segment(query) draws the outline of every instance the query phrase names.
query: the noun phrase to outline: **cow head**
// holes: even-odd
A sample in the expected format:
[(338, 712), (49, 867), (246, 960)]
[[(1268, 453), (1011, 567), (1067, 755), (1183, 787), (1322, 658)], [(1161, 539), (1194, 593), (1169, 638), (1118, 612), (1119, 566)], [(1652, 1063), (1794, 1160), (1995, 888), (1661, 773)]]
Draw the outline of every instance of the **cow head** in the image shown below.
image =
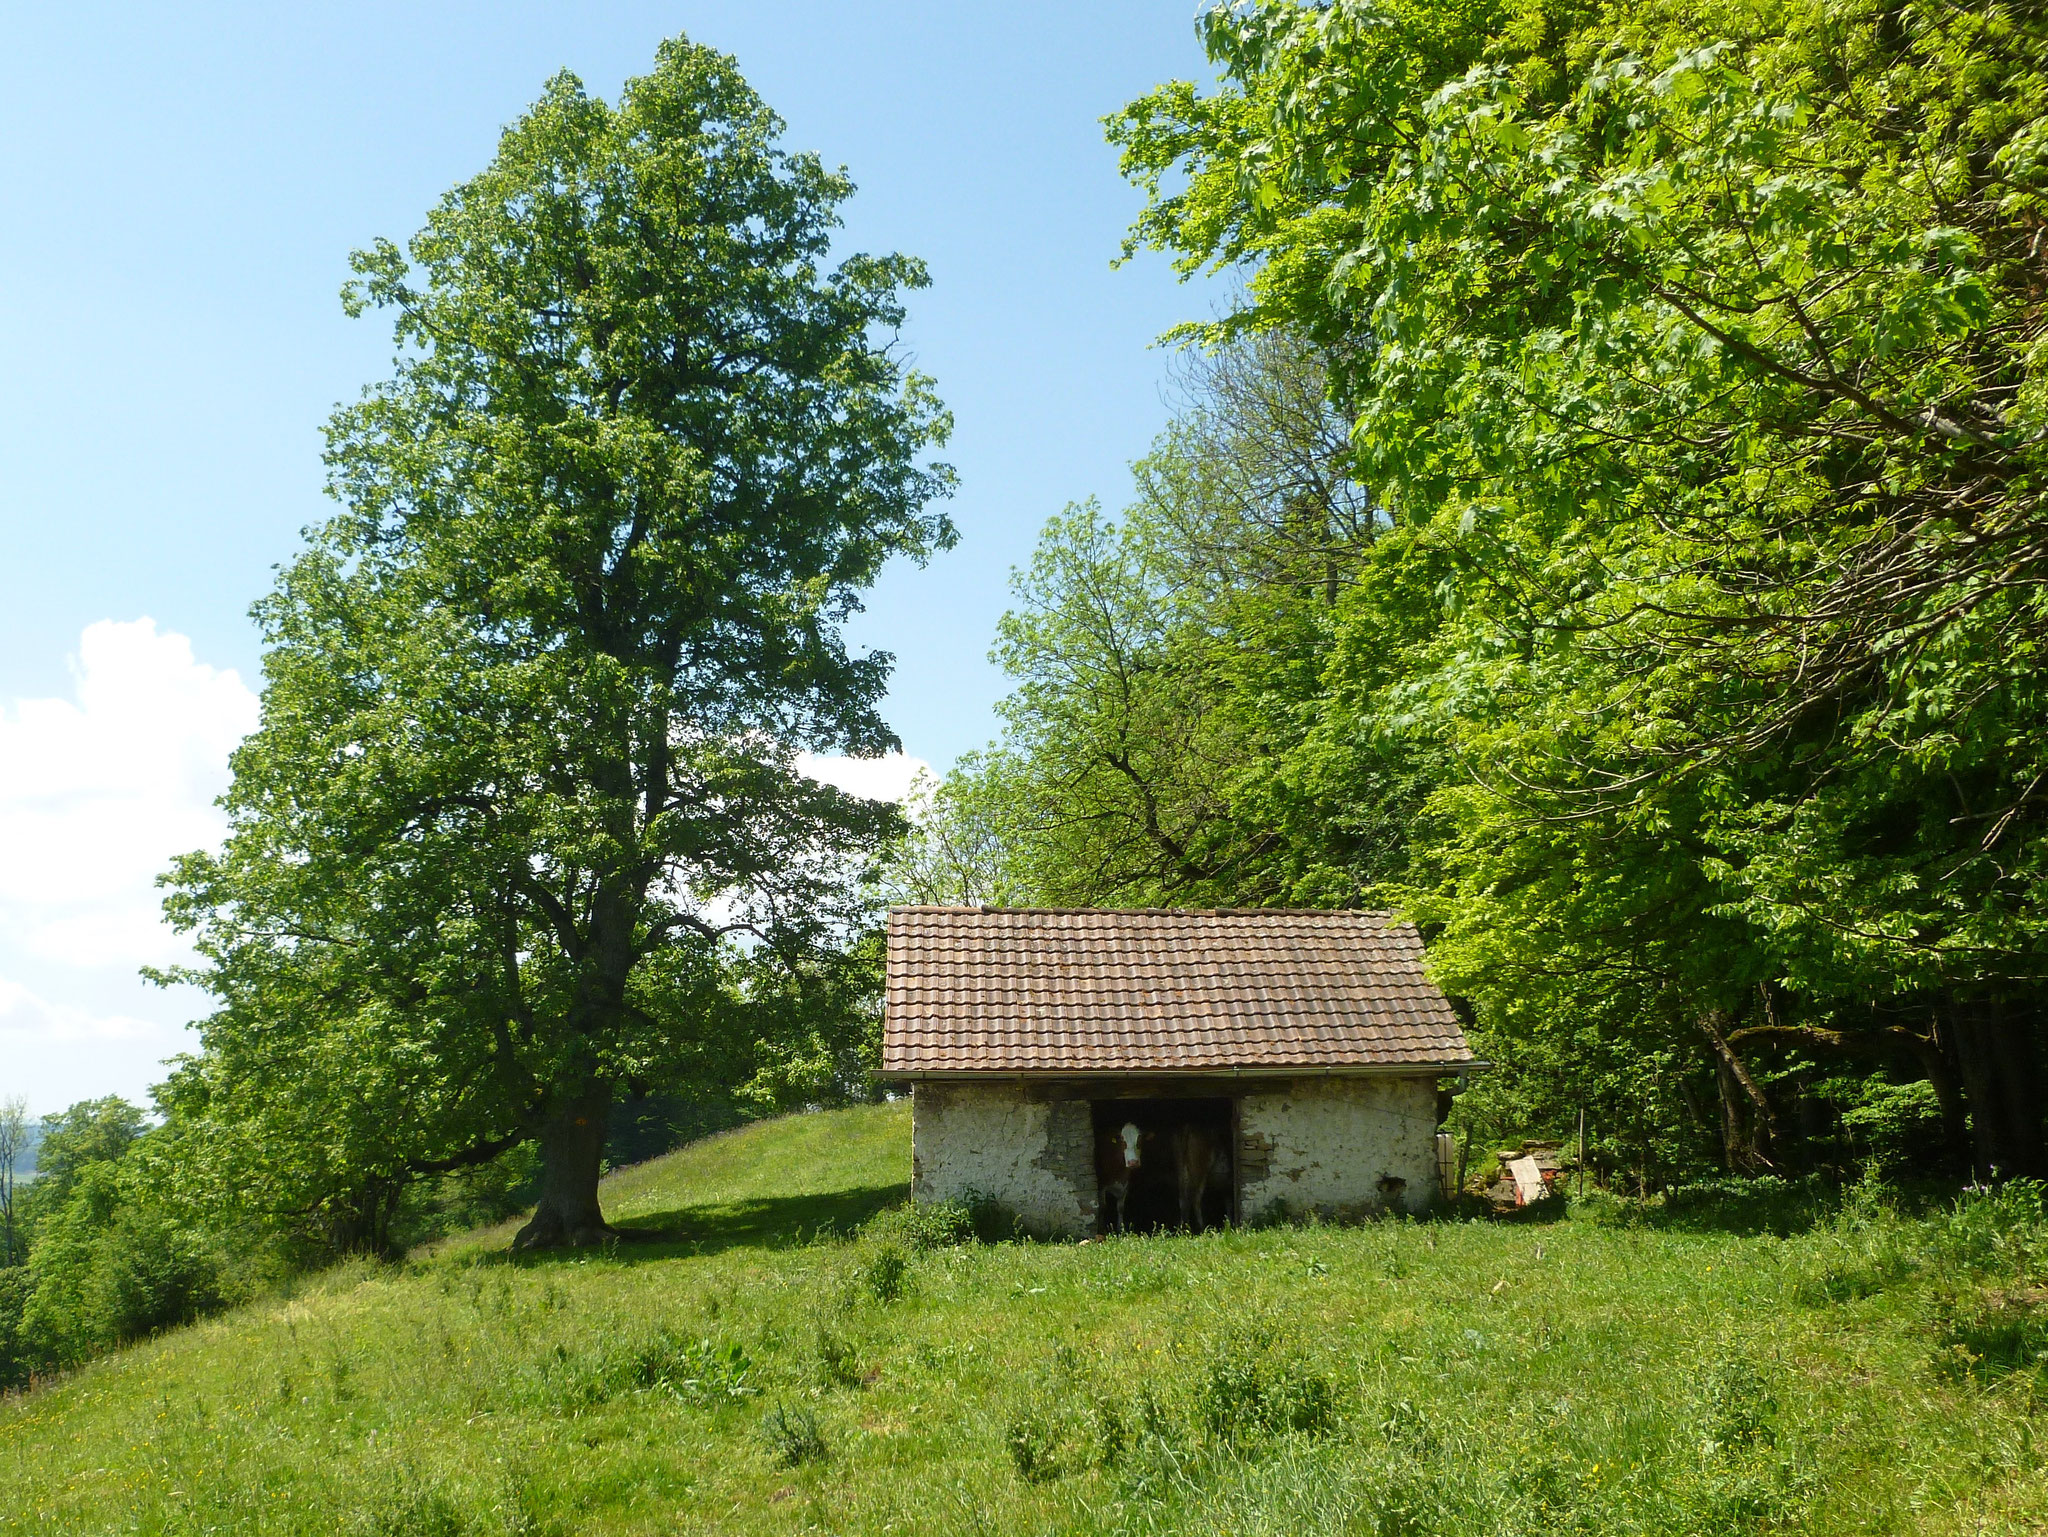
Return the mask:
[(1138, 1127), (1133, 1123), (1126, 1122), (1118, 1133), (1124, 1165), (1127, 1170), (1139, 1167), (1141, 1162), (1140, 1147), (1141, 1134)]

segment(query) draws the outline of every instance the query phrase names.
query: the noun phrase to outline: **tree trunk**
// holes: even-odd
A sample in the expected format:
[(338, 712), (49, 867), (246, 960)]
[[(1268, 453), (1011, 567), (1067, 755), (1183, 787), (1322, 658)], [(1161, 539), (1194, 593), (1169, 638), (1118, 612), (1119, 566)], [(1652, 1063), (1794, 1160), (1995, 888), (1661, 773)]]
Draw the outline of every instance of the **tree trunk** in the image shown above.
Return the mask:
[(370, 1181), (337, 1195), (329, 1203), (324, 1212), (328, 1245), (335, 1254), (392, 1258), (398, 1253), (391, 1234), (404, 1186), (396, 1179)]
[(1947, 1047), (1943, 1020), (1938, 1009), (1931, 1018), (1928, 1034), (1902, 1029), (1892, 1033), (1908, 1045), (1935, 1094), (1941, 1111), (1945, 1155), (1957, 1167), (1967, 1167), (1973, 1161), (1968, 1116), (1963, 1089)]
[[(1772, 1167), (1772, 1154), (1779, 1140), (1775, 1109), (1727, 1038), (1728, 1018), (1717, 1009), (1700, 1017), (1699, 1024), (1713, 1051), (1723, 1108), (1728, 1163), (1732, 1170), (1739, 1164), (1747, 1171)], [(1748, 1135), (1742, 1133), (1744, 1100), (1750, 1108)]]
[(1744, 1164), (1746, 1157), (1743, 1140), (1739, 1087), (1724, 1060), (1717, 1056), (1714, 1060), (1716, 1086), (1722, 1117), (1722, 1136), (1724, 1151), (1724, 1166), (1732, 1173)]
[(579, 1092), (562, 1098), (541, 1131), (542, 1173), (540, 1194), (533, 1216), (513, 1239), (514, 1251), (596, 1245), (618, 1236), (602, 1217), (598, 1193), (611, 1092), (609, 1084), (593, 1080)]
[(1981, 1180), (2040, 1177), (2048, 1160), (2044, 1158), (2040, 1077), (2031, 1009), (2003, 998), (1983, 997), (1955, 1000), (1945, 1021), (1956, 1055), (1969, 1110), (1974, 1175)]

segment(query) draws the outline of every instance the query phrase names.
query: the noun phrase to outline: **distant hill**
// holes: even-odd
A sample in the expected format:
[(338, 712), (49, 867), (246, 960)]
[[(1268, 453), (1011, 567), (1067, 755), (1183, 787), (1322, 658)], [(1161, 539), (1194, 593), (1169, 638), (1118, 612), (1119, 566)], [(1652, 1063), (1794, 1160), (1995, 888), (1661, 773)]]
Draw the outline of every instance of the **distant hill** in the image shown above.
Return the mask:
[(15, 1158), (14, 1171), (18, 1180), (24, 1183), (34, 1178), (37, 1167), (36, 1155), (41, 1136), (39, 1123), (32, 1121), (27, 1128), (25, 1145)]

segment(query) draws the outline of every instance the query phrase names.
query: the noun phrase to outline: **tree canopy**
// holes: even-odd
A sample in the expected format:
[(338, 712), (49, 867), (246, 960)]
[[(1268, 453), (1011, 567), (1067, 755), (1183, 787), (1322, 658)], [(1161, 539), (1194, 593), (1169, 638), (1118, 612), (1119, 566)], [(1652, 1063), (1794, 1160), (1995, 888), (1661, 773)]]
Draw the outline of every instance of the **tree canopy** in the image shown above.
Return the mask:
[(169, 909), (204, 957), (192, 976), (220, 1001), (165, 1099), (208, 1145), (219, 1178), (284, 1208), (326, 1213), (344, 1241), (379, 1243), (404, 1181), (540, 1139), (545, 1169), (526, 1244), (584, 1243), (606, 1232), (596, 1198), (605, 1114), (615, 1095), (751, 1072), (757, 1031), (815, 1035), (821, 1023), (789, 1000), (845, 1008), (828, 954), (854, 916), (850, 876), (900, 825), (895, 808), (850, 796), (796, 772), (801, 749), (877, 754), (896, 744), (877, 711), (891, 659), (847, 650), (841, 626), (884, 563), (949, 545), (952, 526), (929, 508), (951, 479), (929, 456), (950, 426), (926, 379), (905, 367), (890, 340), (925, 269), (908, 256), (829, 256), (847, 176), (777, 144), (783, 127), (724, 56), (678, 38), (609, 106), (564, 73), (503, 136), (489, 168), (450, 191), (405, 249), (384, 240), (355, 256), (348, 311), (389, 311), (399, 349), (392, 376), (331, 418), (326, 461), (340, 506), (256, 610), (266, 642), (262, 725), (235, 755), (226, 848), (178, 862)]
[[(1921, 1083), (1952, 1147), (1969, 1131), (1978, 1172), (2039, 1173), (2048, 760), (2041, 683), (2048, 407), (2041, 380), (2048, 22), (2038, 6), (1800, 2), (1789, 5), (1250, 0), (1201, 19), (1219, 86), (1166, 85), (1110, 119), (1127, 171), (1149, 196), (1128, 244), (1242, 276), (1242, 302), (1180, 337), (1275, 387), (1305, 357), (1346, 429), (1314, 485), (1358, 487), (1359, 537), (1336, 541), (1321, 498), (1322, 588), (1163, 509), (1206, 504), (1255, 542), (1277, 524), (1233, 492), (1243, 476), (1184, 422), (1141, 467), (1138, 501), (1118, 526), (1085, 509), (1051, 526), (1000, 643), (1016, 683), (1005, 741), (948, 793), (1046, 809), (1009, 825), (1007, 862), (1031, 890), (1117, 901), (1392, 902), (1425, 921), (1441, 979), (1468, 1000), (1525, 1113), (1557, 1115), (1589, 1097), (1646, 1168), (1711, 1135), (1738, 1166), (1790, 1166), (1823, 1101)], [(1266, 414), (1217, 390), (1190, 416), (1268, 435), (1259, 463), (1283, 466)], [(1228, 547), (1220, 583), (1190, 576)]]

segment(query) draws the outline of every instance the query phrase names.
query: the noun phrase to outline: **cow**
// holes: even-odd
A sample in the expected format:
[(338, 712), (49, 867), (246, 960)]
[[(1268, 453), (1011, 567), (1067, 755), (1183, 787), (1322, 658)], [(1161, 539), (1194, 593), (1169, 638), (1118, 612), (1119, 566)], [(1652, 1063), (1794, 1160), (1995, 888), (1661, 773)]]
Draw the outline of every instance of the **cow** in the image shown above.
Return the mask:
[(1115, 1230), (1121, 1232), (1126, 1228), (1126, 1208), (1133, 1172), (1141, 1166), (1141, 1133), (1135, 1123), (1126, 1122), (1118, 1131), (1104, 1131), (1098, 1138), (1097, 1155), (1097, 1170), (1105, 1231), (1109, 1228), (1108, 1209), (1113, 1202), (1115, 1209)]
[(1227, 1172), (1227, 1152), (1211, 1129), (1197, 1124), (1186, 1124), (1176, 1130), (1173, 1141), (1174, 1162), (1177, 1179), (1180, 1222), (1183, 1227), (1195, 1232), (1203, 1231), (1205, 1222), (1204, 1209), (1206, 1196), (1212, 1180), (1221, 1172)]

